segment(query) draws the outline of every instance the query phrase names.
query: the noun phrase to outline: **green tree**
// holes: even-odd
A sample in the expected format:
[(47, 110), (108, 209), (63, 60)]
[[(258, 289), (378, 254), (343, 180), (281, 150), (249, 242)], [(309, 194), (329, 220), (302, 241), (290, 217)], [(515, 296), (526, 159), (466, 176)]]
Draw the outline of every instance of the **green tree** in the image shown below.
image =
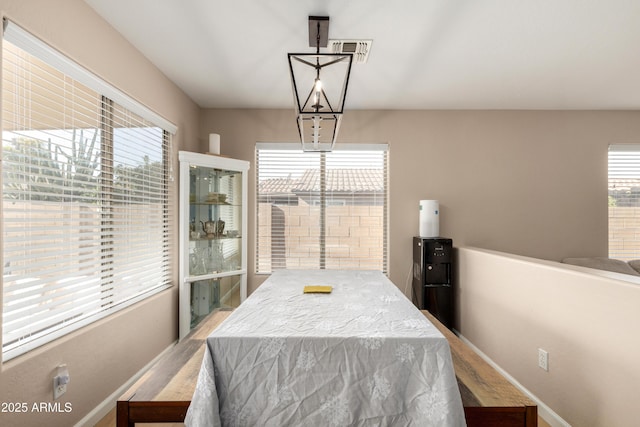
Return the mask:
[(100, 177), (100, 153), (96, 146), (98, 132), (94, 132), (92, 138), (85, 138), (82, 130), (77, 131), (73, 129), (70, 149), (64, 149), (50, 140), (46, 141), (33, 138), (22, 137), (13, 139), (8, 145), (3, 145), (3, 198), (8, 199), (36, 200), (41, 201), (83, 201), (94, 200), (99, 191)]
[(114, 176), (114, 201), (124, 201), (142, 203), (148, 202), (149, 186), (162, 186), (164, 173), (162, 162), (150, 162), (149, 156), (144, 156), (143, 163), (136, 166), (131, 166), (119, 164), (115, 167)]

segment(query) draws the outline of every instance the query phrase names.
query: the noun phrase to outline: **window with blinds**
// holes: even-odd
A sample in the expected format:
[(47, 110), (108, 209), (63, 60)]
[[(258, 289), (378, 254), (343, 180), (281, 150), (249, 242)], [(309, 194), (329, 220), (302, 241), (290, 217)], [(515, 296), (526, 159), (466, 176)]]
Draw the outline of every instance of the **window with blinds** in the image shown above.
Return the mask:
[(170, 174), (170, 139), (175, 127), (88, 72), (12, 23), (8, 23), (2, 50), (2, 260), (3, 270), (2, 339), (3, 359), (7, 360), (101, 318), (170, 286), (171, 282), (170, 243), (171, 205), (168, 189)]
[(617, 144), (609, 146), (608, 159), (608, 213), (609, 257), (624, 260), (640, 259), (640, 144)]
[(260, 143), (256, 146), (257, 230), (256, 273), (268, 273), (278, 269), (354, 269), (387, 271), (387, 241), (388, 195), (387, 178), (388, 150), (386, 144), (342, 144), (331, 152), (303, 152), (298, 144), (282, 144)]

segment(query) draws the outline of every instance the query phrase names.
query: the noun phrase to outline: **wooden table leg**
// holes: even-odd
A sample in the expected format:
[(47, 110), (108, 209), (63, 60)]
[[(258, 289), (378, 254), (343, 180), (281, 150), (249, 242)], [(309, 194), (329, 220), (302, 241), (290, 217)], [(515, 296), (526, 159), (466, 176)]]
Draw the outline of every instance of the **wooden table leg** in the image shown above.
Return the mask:
[(129, 422), (129, 401), (118, 401), (117, 404), (116, 423), (117, 427), (135, 427), (135, 422)]

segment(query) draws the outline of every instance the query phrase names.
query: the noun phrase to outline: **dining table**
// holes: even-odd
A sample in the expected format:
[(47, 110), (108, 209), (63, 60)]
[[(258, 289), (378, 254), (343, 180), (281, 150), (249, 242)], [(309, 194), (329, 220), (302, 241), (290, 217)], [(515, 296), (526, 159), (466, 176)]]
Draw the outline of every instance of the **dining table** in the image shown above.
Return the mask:
[(207, 337), (205, 350), (194, 393), (185, 420), (186, 426), (310, 426), (465, 426), (465, 417), (448, 342), (439, 330), (424, 316), (386, 275), (378, 271), (331, 270), (276, 270)]

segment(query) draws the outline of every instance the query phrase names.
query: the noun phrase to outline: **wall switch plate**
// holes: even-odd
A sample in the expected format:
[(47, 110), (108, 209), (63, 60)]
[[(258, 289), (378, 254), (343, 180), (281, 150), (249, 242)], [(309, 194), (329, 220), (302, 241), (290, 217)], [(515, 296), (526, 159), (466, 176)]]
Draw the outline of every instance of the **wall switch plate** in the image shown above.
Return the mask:
[(538, 363), (539, 367), (547, 371), (549, 370), (548, 363), (548, 352), (540, 348), (538, 350)]

